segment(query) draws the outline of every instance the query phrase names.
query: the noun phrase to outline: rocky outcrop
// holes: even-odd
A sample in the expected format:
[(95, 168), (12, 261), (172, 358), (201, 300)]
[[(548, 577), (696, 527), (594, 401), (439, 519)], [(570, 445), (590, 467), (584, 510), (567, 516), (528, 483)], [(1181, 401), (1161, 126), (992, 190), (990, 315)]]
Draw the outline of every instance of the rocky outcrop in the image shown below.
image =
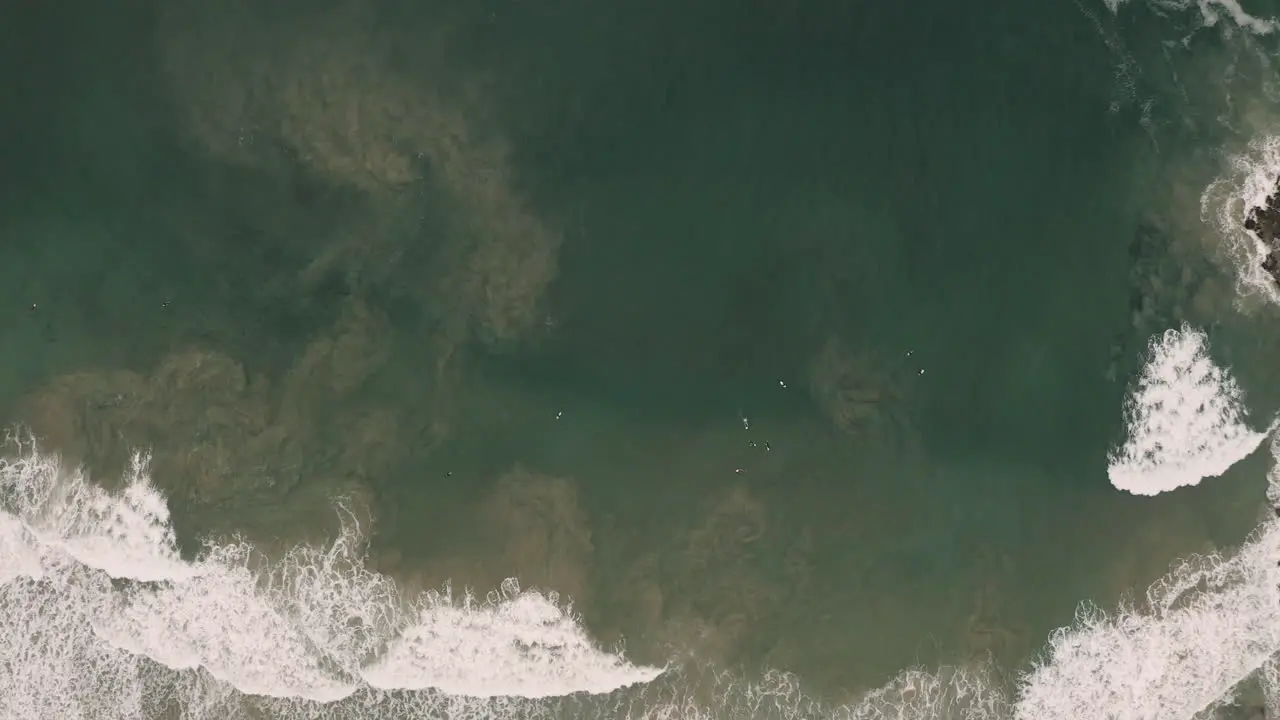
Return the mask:
[(1261, 205), (1250, 208), (1245, 221), (1245, 228), (1256, 236), (1267, 249), (1267, 253), (1261, 264), (1262, 269), (1270, 275), (1274, 281), (1280, 284), (1280, 180), (1271, 194), (1267, 196)]

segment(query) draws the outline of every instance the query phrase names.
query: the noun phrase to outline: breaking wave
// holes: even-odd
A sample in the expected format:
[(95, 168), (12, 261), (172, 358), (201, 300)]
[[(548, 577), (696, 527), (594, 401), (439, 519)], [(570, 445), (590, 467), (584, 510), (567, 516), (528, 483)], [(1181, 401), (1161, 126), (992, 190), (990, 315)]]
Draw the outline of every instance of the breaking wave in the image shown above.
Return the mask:
[(985, 666), (908, 670), (851, 705), (826, 705), (801, 693), (795, 677), (774, 671), (752, 682), (690, 662), (666, 668), (639, 667), (595, 647), (577, 620), (550, 597), (508, 583), (484, 601), (434, 592), (406, 601), (392, 580), (365, 568), (358, 523), (349, 512), (341, 534), (325, 548), (298, 547), (269, 563), (244, 542), (210, 543), (193, 562), (179, 557), (164, 500), (149, 481), (145, 457), (137, 457), (119, 492), (106, 492), (28, 444), (0, 464), (0, 718), (354, 718), (386, 717), (475, 718), (604, 717), (633, 718), (773, 718), (1033, 720), (1080, 718), (1189, 718), (1259, 670), (1264, 687), (1280, 642), (1280, 520), (1268, 520), (1238, 554), (1187, 559), (1148, 591), (1145, 602), (1109, 613), (1083, 608), (1074, 626), (1054, 632), (1042, 659), (1010, 687)]
[(1138, 495), (1154, 495), (1222, 475), (1233, 465), (1254, 452), (1271, 430), (1256, 432), (1246, 425), (1247, 410), (1242, 403), (1242, 393), (1232, 377), (1214, 364), (1207, 351), (1207, 338), (1203, 332), (1185, 326), (1177, 330), (1170, 330), (1150, 342), (1147, 363), (1125, 410), (1128, 440), (1110, 456), (1108, 474), (1114, 487)]
[(223, 705), (239, 696), (257, 696), (305, 705), (382, 702), (396, 693), (428, 708), (442, 696), (515, 699), (608, 692), (660, 676), (662, 668), (637, 667), (598, 649), (556, 597), (520, 589), (512, 580), (484, 601), (440, 592), (405, 601), (392, 580), (365, 568), (358, 522), (344, 510), (344, 531), (327, 548), (296, 547), (274, 564), (257, 555), (247, 542), (209, 543), (194, 562), (180, 558), (165, 501), (151, 484), (143, 455), (136, 456), (120, 493), (108, 493), (30, 445), (18, 455), (0, 461), (0, 669), (0, 718), (145, 717), (172, 699), (191, 717), (224, 716)]
[(1280, 177), (1280, 136), (1266, 135), (1253, 140), (1244, 152), (1230, 158), (1227, 172), (1210, 185), (1201, 196), (1201, 216), (1215, 229), (1236, 272), (1238, 290), (1243, 297), (1259, 297), (1280, 306), (1280, 287), (1262, 265), (1270, 250), (1259, 236), (1244, 226), (1251, 208), (1265, 207), (1266, 198), (1276, 192), (1277, 181)]
[[(1258, 17), (1250, 14), (1235, 0), (1147, 0), (1152, 7), (1163, 12), (1175, 12), (1198, 11), (1203, 27), (1216, 27), (1224, 16), (1242, 29), (1255, 34), (1268, 34), (1276, 30), (1276, 23), (1274, 19)], [(1129, 0), (1103, 0), (1111, 12), (1115, 13)]]

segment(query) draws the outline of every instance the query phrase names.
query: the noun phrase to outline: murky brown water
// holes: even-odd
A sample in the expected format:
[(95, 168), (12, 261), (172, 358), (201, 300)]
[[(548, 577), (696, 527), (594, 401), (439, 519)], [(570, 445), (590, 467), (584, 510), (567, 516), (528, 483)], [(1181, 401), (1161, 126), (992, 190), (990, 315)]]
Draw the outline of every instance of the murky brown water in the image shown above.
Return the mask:
[[(1136, 158), (1162, 169), (1140, 127), (1107, 126), (1102, 107), (1050, 112), (981, 81), (926, 68), (909, 76), (986, 99), (962, 113), (945, 98), (851, 71), (848, 98), (767, 100), (788, 70), (730, 73), (736, 53), (822, 28), (804, 9), (751, 8), (742, 21), (771, 13), (777, 37), (738, 36), (694, 13), (684, 27), (630, 7), (575, 14), (560, 58), (511, 27), (550, 20), (517, 6), (412, 8), (395, 3), (264, 4), (181, 2), (116, 18), (101, 48), (132, 48), (100, 76), (130, 80), (104, 98), (83, 87), (55, 111), (69, 132), (107, 124), (79, 145), (97, 179), (66, 193), (39, 184), (6, 218), (6, 322), (16, 358), (2, 394), (8, 416), (110, 479), (135, 447), (148, 447), (185, 542), (238, 530), (269, 548), (324, 537), (337, 527), (331, 501), (345, 496), (372, 530), (373, 562), (411, 588), (465, 586), (487, 591), (509, 576), (569, 598), (599, 639), (650, 663), (687, 651), (716, 664), (785, 668), (835, 696), (878, 684), (905, 666), (987, 657), (1015, 666), (1086, 597), (1108, 604), (1188, 552), (1238, 541), (1255, 516), (1263, 483), (1255, 463), (1216, 483), (1148, 501), (1118, 496), (1106, 482), (1104, 453), (1119, 429), (1123, 384), (1106, 381), (1116, 336), (1131, 335), (1126, 303), (1150, 284), (1126, 251), (1144, 221), (1175, 264), (1201, 263), (1195, 284), (1162, 286), (1187, 316), (1220, 320), (1232, 292), (1195, 253), (1191, 203), (1163, 205), (1179, 188), (1138, 186), (1128, 174)], [(1076, 102), (1105, 96), (1069, 72), (1044, 81)], [(666, 51), (622, 45), (613, 56), (594, 44), (619, 43), (629, 31), (667, 38)], [(702, 93), (723, 84), (722, 104)], [(705, 40), (707, 64), (690, 63)]]

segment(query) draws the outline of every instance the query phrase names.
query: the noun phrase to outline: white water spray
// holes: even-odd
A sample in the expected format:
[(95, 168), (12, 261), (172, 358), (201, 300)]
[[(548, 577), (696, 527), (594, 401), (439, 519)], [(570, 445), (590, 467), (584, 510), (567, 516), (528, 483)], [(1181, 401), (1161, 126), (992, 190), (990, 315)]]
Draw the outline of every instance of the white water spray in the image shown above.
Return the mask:
[(1113, 486), (1138, 495), (1153, 495), (1198, 483), (1205, 478), (1219, 476), (1258, 447), (1270, 431), (1259, 432), (1248, 428), (1242, 392), (1229, 374), (1214, 364), (1208, 353), (1207, 339), (1203, 332), (1185, 326), (1178, 330), (1170, 330), (1151, 341), (1147, 363), (1125, 409), (1128, 437), (1123, 446), (1111, 454), (1108, 471)]
[(596, 648), (576, 619), (545, 596), (508, 584), (501, 595), (487, 602), (435, 593), (405, 603), (390, 579), (365, 569), (359, 527), (348, 513), (341, 535), (327, 549), (296, 548), (279, 561), (256, 570), (252, 547), (245, 543), (212, 544), (192, 563), (180, 558), (163, 498), (149, 482), (145, 457), (137, 456), (119, 494), (107, 493), (30, 446), (17, 456), (0, 461), (0, 670), (0, 718), (148, 717), (164, 697), (199, 718), (209, 699), (256, 696), (323, 705), (385, 693), (419, 693), (418, 702), (440, 702), (441, 693), (483, 698), (526, 698), (608, 692), (658, 677), (663, 669), (638, 667)]

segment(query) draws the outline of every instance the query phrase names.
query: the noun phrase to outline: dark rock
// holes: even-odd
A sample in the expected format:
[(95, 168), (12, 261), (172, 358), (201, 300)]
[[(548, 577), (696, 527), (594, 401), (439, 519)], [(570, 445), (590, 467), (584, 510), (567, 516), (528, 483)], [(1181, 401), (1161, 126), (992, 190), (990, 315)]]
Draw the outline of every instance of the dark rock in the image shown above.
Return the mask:
[(1280, 285), (1280, 179), (1272, 193), (1266, 197), (1262, 205), (1250, 208), (1244, 224), (1245, 228), (1252, 233), (1264, 244), (1268, 251), (1260, 266)]

